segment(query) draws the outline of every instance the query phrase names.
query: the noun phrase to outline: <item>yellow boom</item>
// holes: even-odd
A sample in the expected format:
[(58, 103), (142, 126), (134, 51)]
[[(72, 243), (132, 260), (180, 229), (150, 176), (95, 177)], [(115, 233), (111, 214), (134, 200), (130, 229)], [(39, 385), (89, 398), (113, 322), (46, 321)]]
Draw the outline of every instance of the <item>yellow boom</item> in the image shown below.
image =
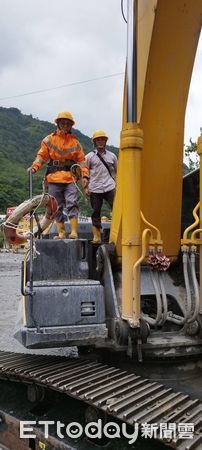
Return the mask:
[(134, 281), (134, 268), (141, 256), (141, 246), (142, 232), (145, 227), (141, 222), (140, 210), (149, 222), (156, 226), (160, 231), (164, 247), (164, 252), (168, 257), (176, 258), (180, 248), (183, 161), (184, 126), (185, 111), (195, 55), (201, 28), (202, 16), (202, 0), (138, 0), (137, 6), (137, 124), (127, 122), (127, 90), (125, 88), (123, 114), (123, 126), (121, 136), (119, 163), (117, 179), (117, 192), (113, 212), (110, 241), (115, 243), (118, 257), (122, 260), (122, 285), (123, 293), (122, 316), (129, 321), (132, 326), (138, 323), (140, 309), (139, 278), (138, 270)]

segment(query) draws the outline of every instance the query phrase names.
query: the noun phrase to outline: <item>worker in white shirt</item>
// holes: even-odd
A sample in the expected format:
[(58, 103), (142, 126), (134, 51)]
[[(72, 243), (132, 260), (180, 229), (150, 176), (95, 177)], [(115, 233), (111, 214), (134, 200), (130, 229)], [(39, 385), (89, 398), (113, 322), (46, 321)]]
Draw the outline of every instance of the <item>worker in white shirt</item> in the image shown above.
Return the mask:
[(103, 130), (98, 130), (93, 133), (92, 139), (94, 146), (94, 150), (87, 154), (86, 159), (86, 164), (89, 170), (89, 181), (88, 185), (85, 189), (86, 194), (90, 194), (90, 200), (93, 211), (92, 216), (93, 243), (97, 244), (101, 242), (101, 210), (104, 199), (112, 210), (115, 193), (115, 181), (117, 169), (117, 158), (115, 154), (106, 149), (106, 145), (108, 137)]

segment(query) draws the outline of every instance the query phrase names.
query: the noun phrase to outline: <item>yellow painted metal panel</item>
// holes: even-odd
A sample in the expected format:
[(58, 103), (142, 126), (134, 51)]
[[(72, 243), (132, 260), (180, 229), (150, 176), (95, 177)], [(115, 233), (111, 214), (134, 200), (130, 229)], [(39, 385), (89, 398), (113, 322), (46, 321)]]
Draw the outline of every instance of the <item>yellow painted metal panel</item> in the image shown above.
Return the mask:
[(157, 0), (138, 0), (138, 19), (137, 23), (138, 28), (137, 39), (137, 52), (138, 56), (137, 73), (138, 86), (137, 105), (137, 119), (139, 123), (142, 108), (142, 104), (144, 92), (145, 83), (147, 67), (149, 53), (152, 33), (155, 16), (155, 12), (157, 4)]
[(158, 5), (156, 11), (148, 63), (148, 68), (145, 86), (142, 114), (140, 123), (144, 133), (144, 147), (142, 158), (141, 208), (147, 219), (153, 223), (160, 229), (164, 243), (165, 253), (170, 256), (176, 256), (179, 250), (180, 242), (181, 211), (183, 160), (184, 119), (188, 93), (197, 44), (201, 27), (202, 9), (202, 0), (158, 0)]
[[(138, 102), (137, 109), (138, 117), (140, 117), (141, 113), (144, 90), (149, 52), (152, 33), (155, 15), (155, 11), (158, 0), (138, 0), (138, 36), (137, 40), (138, 54), (137, 81), (138, 85)], [(116, 196), (114, 204), (110, 236), (110, 241), (116, 244), (117, 257), (121, 256), (122, 250), (121, 246), (122, 224), (122, 212), (123, 178), (123, 157), (122, 152), (119, 152), (118, 164)], [(126, 120), (126, 114), (125, 109), (126, 96), (124, 91), (123, 120), (123, 127)], [(125, 179), (128, 179), (127, 174)]]

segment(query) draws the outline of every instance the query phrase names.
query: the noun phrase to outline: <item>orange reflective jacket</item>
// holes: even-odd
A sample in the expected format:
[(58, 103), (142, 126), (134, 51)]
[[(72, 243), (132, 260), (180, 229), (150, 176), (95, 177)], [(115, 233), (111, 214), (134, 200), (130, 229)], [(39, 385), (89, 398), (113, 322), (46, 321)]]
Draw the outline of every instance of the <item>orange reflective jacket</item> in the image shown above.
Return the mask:
[(74, 181), (70, 170), (56, 170), (57, 166), (61, 163), (67, 162), (71, 160), (72, 163), (78, 163), (81, 167), (83, 176), (88, 176), (88, 169), (85, 163), (85, 157), (83, 149), (76, 136), (71, 134), (66, 134), (58, 129), (53, 133), (42, 140), (41, 147), (37, 154), (37, 159), (33, 162), (32, 166), (36, 171), (40, 169), (43, 164), (52, 160), (55, 161), (54, 165), (56, 172), (47, 174), (47, 182), (58, 183), (70, 183)]

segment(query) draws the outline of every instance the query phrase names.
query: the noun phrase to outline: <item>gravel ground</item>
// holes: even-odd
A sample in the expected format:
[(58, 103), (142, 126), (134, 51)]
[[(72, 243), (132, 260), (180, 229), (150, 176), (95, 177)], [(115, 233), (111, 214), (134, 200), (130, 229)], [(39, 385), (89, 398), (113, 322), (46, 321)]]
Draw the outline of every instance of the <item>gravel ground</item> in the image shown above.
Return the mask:
[(68, 348), (33, 350), (27, 350), (17, 341), (13, 337), (17, 315), (18, 306), (21, 296), (20, 288), (21, 280), (21, 265), (24, 255), (21, 253), (5, 252), (3, 249), (0, 253), (0, 351), (7, 351), (28, 353), (53, 354), (63, 356), (77, 356), (77, 351), (76, 347)]

